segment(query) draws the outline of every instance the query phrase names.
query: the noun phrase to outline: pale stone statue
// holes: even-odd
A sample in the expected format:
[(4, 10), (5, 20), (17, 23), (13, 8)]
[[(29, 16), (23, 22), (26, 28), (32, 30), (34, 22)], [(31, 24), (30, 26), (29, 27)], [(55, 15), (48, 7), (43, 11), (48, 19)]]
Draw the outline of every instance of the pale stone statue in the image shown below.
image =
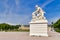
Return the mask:
[(32, 14), (32, 20), (35, 20), (33, 21), (37, 20), (41, 20), (45, 19), (44, 14), (45, 13), (38, 5), (34, 6), (36, 7), (36, 12), (35, 10)]
[(48, 23), (48, 22), (44, 16), (44, 12), (45, 13), (38, 5), (34, 6), (36, 7), (36, 9), (32, 14), (32, 20), (28, 23), (30, 23), (30, 36), (48, 36), (48, 29), (47, 31), (48, 25), (47, 27)]

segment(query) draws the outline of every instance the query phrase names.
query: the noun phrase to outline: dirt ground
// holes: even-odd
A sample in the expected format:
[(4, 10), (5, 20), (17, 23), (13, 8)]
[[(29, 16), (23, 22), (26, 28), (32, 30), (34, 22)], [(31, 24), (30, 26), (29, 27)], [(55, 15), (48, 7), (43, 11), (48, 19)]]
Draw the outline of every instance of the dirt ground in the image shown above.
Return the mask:
[(60, 40), (60, 33), (50, 31), (48, 32), (49, 36), (47, 37), (42, 37), (44, 36), (38, 37), (34, 36), (33, 38), (33, 36), (29, 36), (29, 32), (0, 32), (0, 40)]

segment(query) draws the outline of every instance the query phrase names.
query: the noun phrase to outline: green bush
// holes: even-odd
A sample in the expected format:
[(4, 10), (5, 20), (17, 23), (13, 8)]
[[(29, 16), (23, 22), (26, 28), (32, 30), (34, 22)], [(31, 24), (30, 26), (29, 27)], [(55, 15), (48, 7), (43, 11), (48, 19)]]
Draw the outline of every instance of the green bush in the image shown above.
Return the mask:
[(55, 31), (60, 33), (60, 30), (55, 30)]

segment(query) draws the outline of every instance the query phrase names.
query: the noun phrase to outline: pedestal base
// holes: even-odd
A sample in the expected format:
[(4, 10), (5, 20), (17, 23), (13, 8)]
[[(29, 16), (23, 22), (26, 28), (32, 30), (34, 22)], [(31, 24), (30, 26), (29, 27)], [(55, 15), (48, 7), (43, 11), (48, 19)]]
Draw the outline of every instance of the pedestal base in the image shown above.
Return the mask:
[(47, 29), (48, 25), (47, 27), (47, 21), (43, 22), (30, 22), (30, 36), (48, 36)]

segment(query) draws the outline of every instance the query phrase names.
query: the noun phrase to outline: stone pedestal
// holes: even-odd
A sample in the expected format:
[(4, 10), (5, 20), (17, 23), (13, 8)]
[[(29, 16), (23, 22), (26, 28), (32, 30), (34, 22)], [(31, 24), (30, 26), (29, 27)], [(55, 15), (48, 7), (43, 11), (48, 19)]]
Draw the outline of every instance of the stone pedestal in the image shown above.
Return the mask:
[(47, 20), (41, 20), (37, 21), (34, 22), (32, 20), (30, 23), (30, 36), (48, 36), (47, 29), (48, 25), (46, 24), (48, 23)]

